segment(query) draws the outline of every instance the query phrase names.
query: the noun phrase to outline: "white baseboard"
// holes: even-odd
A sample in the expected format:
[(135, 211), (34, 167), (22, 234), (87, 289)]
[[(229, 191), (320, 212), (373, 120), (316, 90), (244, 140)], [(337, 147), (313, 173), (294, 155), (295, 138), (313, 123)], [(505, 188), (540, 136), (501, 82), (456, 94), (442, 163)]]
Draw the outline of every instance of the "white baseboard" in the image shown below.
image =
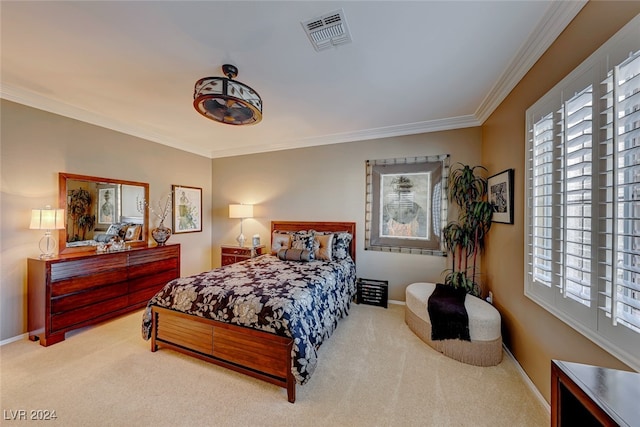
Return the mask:
[(28, 338), (28, 333), (26, 333), (21, 335), (10, 338), (0, 341), (0, 346), (24, 339), (27, 338)]
[(519, 373), (522, 378), (533, 393), (543, 405), (549, 413), (551, 409), (549, 404), (531, 380), (518, 362), (513, 355), (507, 348), (503, 342), (503, 348), (506, 353), (512, 360), (514, 362)]

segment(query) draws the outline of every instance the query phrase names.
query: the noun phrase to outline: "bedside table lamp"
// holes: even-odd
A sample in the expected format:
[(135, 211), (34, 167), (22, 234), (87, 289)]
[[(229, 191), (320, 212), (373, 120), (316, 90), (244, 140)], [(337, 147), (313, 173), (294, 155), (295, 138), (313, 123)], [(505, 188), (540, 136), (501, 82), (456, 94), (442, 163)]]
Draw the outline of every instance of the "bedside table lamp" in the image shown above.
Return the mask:
[(30, 229), (45, 230), (45, 234), (39, 242), (39, 247), (41, 251), (40, 259), (52, 258), (55, 254), (53, 252), (56, 246), (56, 240), (51, 234), (51, 230), (65, 228), (64, 217), (64, 209), (53, 209), (48, 205), (43, 209), (32, 209), (31, 218)]
[(253, 217), (253, 205), (239, 204), (229, 204), (229, 218), (240, 218), (241, 222), (240, 225), (240, 233), (236, 239), (240, 247), (244, 247), (244, 244), (246, 239), (242, 231), (243, 219)]

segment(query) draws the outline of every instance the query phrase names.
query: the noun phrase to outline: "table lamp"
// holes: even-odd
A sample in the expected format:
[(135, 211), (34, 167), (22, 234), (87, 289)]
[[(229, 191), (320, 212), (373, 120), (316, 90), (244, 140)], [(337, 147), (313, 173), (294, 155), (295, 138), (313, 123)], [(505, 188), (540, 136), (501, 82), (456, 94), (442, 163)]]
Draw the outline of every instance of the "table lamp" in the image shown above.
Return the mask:
[(45, 234), (41, 239), (39, 243), (39, 247), (41, 251), (40, 259), (50, 258), (54, 256), (54, 250), (56, 246), (56, 239), (51, 235), (51, 231), (55, 229), (65, 229), (64, 216), (64, 209), (53, 209), (48, 205), (43, 209), (32, 209), (31, 218), (30, 229), (45, 230)]
[(236, 239), (240, 247), (244, 247), (244, 244), (246, 239), (242, 232), (243, 219), (253, 217), (253, 205), (241, 204), (229, 204), (229, 218), (241, 218), (240, 229), (240, 233)]

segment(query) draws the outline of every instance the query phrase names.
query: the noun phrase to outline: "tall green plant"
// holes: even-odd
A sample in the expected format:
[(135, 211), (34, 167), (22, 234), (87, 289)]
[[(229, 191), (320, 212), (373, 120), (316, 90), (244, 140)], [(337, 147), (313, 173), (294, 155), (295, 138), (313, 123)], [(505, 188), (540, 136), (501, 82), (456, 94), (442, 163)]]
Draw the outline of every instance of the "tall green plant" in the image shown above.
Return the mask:
[(469, 293), (480, 297), (481, 292), (480, 287), (476, 280), (477, 270), (478, 254), (484, 250), (485, 238), (491, 227), (493, 211), (492, 205), (486, 200), (487, 190), (487, 180), (479, 174), (480, 170), (487, 170), (481, 166), (470, 166), (459, 163), (460, 167), (452, 170), (449, 176), (448, 187), (449, 199), (458, 206), (459, 213), (457, 221), (450, 222), (443, 230), (443, 240), (452, 260), (451, 268), (445, 277), (445, 284), (465, 289)]

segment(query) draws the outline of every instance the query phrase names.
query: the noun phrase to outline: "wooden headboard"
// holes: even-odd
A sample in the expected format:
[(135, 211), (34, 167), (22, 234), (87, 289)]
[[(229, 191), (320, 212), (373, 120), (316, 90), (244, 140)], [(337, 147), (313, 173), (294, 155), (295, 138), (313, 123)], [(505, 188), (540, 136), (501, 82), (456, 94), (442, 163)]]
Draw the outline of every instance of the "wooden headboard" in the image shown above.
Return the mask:
[(349, 250), (351, 257), (355, 263), (356, 257), (356, 222), (323, 222), (301, 221), (271, 221), (271, 234), (274, 230), (291, 231), (308, 230), (312, 229), (318, 231), (332, 231), (336, 232), (343, 231), (348, 232), (352, 235), (352, 239)]

